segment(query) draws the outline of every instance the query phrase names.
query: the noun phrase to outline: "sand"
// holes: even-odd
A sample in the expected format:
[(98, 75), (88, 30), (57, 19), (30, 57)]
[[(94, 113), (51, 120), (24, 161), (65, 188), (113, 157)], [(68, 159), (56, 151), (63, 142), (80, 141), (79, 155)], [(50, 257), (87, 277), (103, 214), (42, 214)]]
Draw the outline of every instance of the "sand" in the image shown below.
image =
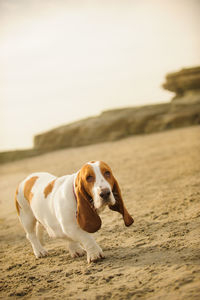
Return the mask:
[[(0, 281), (1, 286), (0, 293), (0, 299), (135, 299), (200, 299), (200, 126), (190, 127), (155, 134), (135, 136), (115, 142), (95, 145), (72, 149), (67, 149), (0, 166), (0, 254), (0, 262), (1, 266)], [(49, 257), (37, 259), (33, 255), (31, 247), (20, 224), (15, 210), (14, 201), (15, 188), (22, 179), (34, 171), (47, 171), (59, 176), (77, 171), (88, 160), (102, 160), (107, 162), (111, 167), (120, 184), (124, 201), (135, 222), (131, 227), (126, 228), (120, 215), (108, 209), (103, 212), (102, 219), (103, 224), (101, 230), (95, 234), (96, 239), (106, 255), (105, 259), (96, 263), (88, 264), (85, 257), (72, 259), (66, 249), (65, 240), (54, 240), (45, 235), (45, 246), (49, 252)]]

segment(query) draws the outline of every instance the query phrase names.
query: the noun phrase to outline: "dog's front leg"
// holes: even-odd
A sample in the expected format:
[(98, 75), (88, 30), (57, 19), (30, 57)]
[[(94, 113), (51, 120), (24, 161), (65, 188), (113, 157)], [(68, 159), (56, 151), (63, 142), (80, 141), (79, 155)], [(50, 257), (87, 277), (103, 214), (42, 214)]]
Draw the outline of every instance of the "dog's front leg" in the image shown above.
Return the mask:
[(76, 226), (72, 226), (69, 228), (70, 227), (66, 228), (68, 229), (62, 228), (64, 233), (71, 239), (75, 241), (80, 243), (83, 247), (87, 253), (87, 259), (88, 263), (92, 262), (96, 262), (96, 261), (105, 257), (102, 250), (98, 244), (96, 242), (92, 235), (84, 231)]
[(86, 235), (83, 240), (81, 237), (82, 241), (82, 244), (87, 253), (87, 259), (88, 263), (92, 262), (96, 262), (97, 260), (105, 258), (105, 257), (101, 248), (96, 242), (92, 236), (88, 233), (86, 233), (87, 237)]

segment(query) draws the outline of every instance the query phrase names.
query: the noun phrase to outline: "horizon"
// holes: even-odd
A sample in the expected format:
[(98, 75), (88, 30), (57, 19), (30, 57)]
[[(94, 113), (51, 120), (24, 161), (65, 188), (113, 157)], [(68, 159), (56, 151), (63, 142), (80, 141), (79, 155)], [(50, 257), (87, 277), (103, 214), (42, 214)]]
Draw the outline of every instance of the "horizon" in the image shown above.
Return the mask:
[(0, 65), (3, 72), (0, 76), (1, 121), (0, 144), (0, 152), (5, 151), (32, 148), (33, 144), (33, 136), (60, 126), (100, 114), (102, 111), (126, 107), (162, 103), (169, 101), (173, 98), (174, 94), (161, 88), (167, 73), (178, 71), (183, 68), (199, 66), (200, 40), (198, 33), (200, 5), (199, 1), (193, 0), (162, 1), (158, 0), (114, 1), (110, 0), (106, 2), (85, 0), (81, 1), (66, 1), (59, 0), (55, 2), (47, 0), (18, 0), (9, 3), (5, 0), (0, 0)]

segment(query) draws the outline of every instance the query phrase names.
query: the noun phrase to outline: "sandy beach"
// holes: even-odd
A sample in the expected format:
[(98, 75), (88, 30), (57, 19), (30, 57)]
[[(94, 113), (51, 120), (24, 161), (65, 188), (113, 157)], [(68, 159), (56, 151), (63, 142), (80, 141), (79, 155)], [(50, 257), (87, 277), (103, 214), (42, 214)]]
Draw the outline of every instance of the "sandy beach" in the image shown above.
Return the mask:
[[(0, 166), (0, 263), (1, 267), (0, 282), (0, 299), (7, 299), (116, 299), (154, 299), (187, 300), (200, 299), (200, 126), (196, 126), (153, 134), (133, 136), (122, 140), (77, 148), (61, 150), (36, 157), (5, 164)], [(71, 258), (65, 244), (65, 240), (54, 240), (45, 235), (45, 247), (49, 252), (49, 256), (39, 259), (34, 257), (30, 244), (25, 237), (25, 233), (19, 222), (14, 203), (15, 190), (19, 182), (32, 172), (39, 171), (46, 171), (59, 176), (76, 172), (86, 162), (92, 160), (103, 160), (110, 165), (120, 185), (124, 201), (128, 210), (136, 222), (131, 227), (125, 228), (121, 215), (106, 208), (102, 215), (102, 229), (94, 235), (96, 240), (103, 250), (106, 258), (100, 262), (88, 264), (85, 257)]]

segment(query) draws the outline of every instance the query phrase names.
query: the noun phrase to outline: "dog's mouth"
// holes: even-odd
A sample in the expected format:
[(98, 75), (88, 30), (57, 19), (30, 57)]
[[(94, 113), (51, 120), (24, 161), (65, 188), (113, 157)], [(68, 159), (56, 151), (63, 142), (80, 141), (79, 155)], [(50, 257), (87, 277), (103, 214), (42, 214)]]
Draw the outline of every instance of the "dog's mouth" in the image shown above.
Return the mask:
[(95, 207), (93, 198), (89, 198), (89, 202), (92, 209), (98, 214), (102, 212), (105, 208), (105, 207), (110, 205), (110, 199), (106, 201), (102, 201), (101, 205), (99, 207)]
[(96, 212), (96, 209), (94, 205), (94, 201), (93, 198), (90, 197), (89, 200), (90, 205)]
[(107, 195), (109, 196), (101, 197), (100, 197), (98, 202), (99, 202), (97, 206), (96, 206), (95, 202), (92, 197), (91, 195), (87, 195), (89, 196), (88, 199), (90, 206), (94, 211), (98, 214), (103, 211), (106, 207), (114, 204), (113, 201), (113, 197), (115, 200), (115, 196), (112, 191)]
[(91, 205), (95, 205), (94, 204), (93, 198), (89, 198), (89, 201)]
[(116, 192), (112, 191), (114, 198), (117, 199), (119, 198), (119, 194)]

